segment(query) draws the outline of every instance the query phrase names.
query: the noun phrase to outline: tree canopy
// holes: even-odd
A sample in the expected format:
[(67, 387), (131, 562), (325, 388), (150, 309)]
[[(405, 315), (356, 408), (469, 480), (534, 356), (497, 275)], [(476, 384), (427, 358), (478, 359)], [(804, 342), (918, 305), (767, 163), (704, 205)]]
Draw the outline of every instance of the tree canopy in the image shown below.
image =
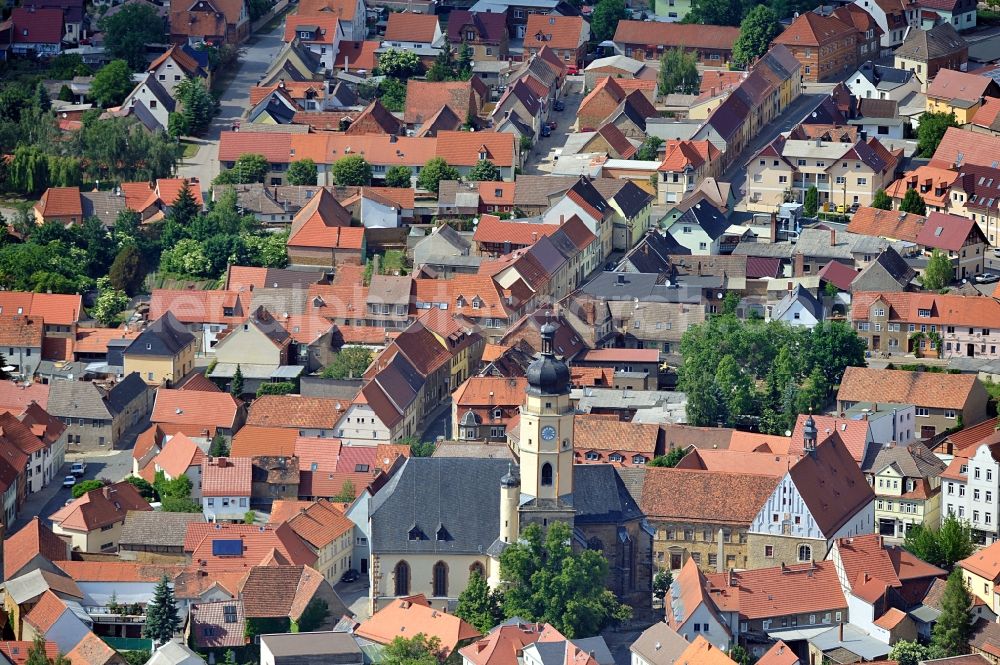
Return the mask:
[(959, 126), (954, 113), (930, 112), (920, 116), (920, 122), (917, 130), (918, 148), (920, 155), (924, 157), (932, 157), (948, 128)]
[(496, 181), (500, 180), (500, 169), (490, 161), (486, 159), (478, 160), (476, 165), (469, 171), (468, 179), (472, 181)]
[(370, 184), (372, 175), (371, 165), (360, 155), (348, 155), (336, 161), (331, 168), (331, 173), (336, 184), (340, 186), (362, 186)]
[(411, 186), (412, 170), (408, 167), (399, 165), (395, 165), (388, 168), (385, 175), (384, 182), (386, 187), (408, 188)]
[(684, 94), (697, 94), (700, 89), (700, 76), (697, 66), (697, 56), (694, 52), (690, 52), (681, 47), (676, 47), (665, 51), (660, 59), (660, 68), (658, 76), (658, 93), (662, 96), (675, 93)]
[(233, 167), (221, 173), (214, 179), (214, 184), (236, 184), (263, 183), (270, 168), (269, 162), (263, 155), (252, 153), (246, 153), (239, 156), (235, 162)]
[(382, 74), (404, 80), (413, 76), (417, 76), (423, 73), (423, 66), (417, 54), (413, 51), (390, 48), (378, 57), (378, 67)]
[(562, 522), (554, 522), (544, 535), (538, 524), (530, 524), (523, 530), (520, 540), (506, 548), (501, 555), (501, 580), (505, 584), (504, 609), (507, 616), (518, 616), (530, 621), (548, 622), (568, 638), (593, 635), (614, 621), (627, 620), (631, 615), (631, 608), (619, 602), (612, 592), (604, 587), (608, 574), (608, 562), (600, 552), (592, 549), (574, 552), (569, 526)]
[(307, 159), (298, 160), (291, 163), (287, 172), (287, 180), (289, 185), (302, 185), (315, 186), (317, 183), (317, 166), (313, 160), (306, 158)]
[(915, 189), (908, 189), (904, 195), (899, 206), (900, 211), (923, 216), (926, 215), (926, 205), (919, 192)]
[(947, 515), (942, 522), (940, 528), (919, 524), (913, 525), (907, 533), (904, 542), (904, 548), (922, 560), (949, 570), (959, 561), (971, 555), (976, 550), (972, 538), (972, 529), (970, 523), (960, 520), (952, 515)]
[(113, 60), (97, 71), (93, 78), (91, 85), (90, 95), (99, 106), (110, 107), (119, 105), (133, 89), (135, 85), (132, 80), (129, 65), (123, 60)]
[(931, 646), (935, 658), (946, 658), (968, 653), (973, 620), (972, 613), (972, 599), (963, 579), (962, 570), (957, 568), (949, 576), (940, 603), (941, 614), (933, 628)]
[(438, 637), (428, 637), (422, 633), (418, 633), (411, 638), (407, 638), (400, 636), (395, 637), (382, 651), (382, 665), (442, 665), (448, 655), (443, 648)]
[(871, 203), (871, 207), (884, 210), (892, 210), (892, 201), (885, 191), (886, 190), (880, 188), (876, 192)]
[(600, 43), (613, 37), (619, 21), (630, 18), (624, 0), (598, 0), (591, 13), (591, 32), (593, 40)]
[(153, 599), (146, 607), (146, 621), (143, 627), (143, 636), (154, 641), (154, 645), (162, 644), (172, 639), (180, 626), (180, 620), (172, 587), (166, 575), (155, 586)]
[(770, 46), (772, 40), (781, 32), (781, 28), (778, 17), (771, 8), (765, 5), (755, 5), (740, 23), (740, 34), (733, 47), (733, 62), (737, 67), (744, 68), (764, 55)]
[(864, 366), (866, 346), (853, 329), (842, 322), (822, 322), (811, 329), (757, 319), (740, 320), (733, 314), (716, 315), (684, 332), (680, 350), (684, 362), (678, 372), (678, 389), (686, 392), (688, 423), (700, 426), (713, 426), (720, 422), (743, 429), (778, 434), (793, 429), (797, 415), (824, 404), (832, 387), (838, 384), (847, 366)]
[(938, 249), (934, 249), (929, 260), (924, 272), (922, 284), (926, 290), (940, 290), (948, 286), (954, 278), (954, 268), (951, 260), (945, 253)]
[(455, 614), (472, 625), (483, 634), (487, 632), (506, 618), (503, 612), (503, 593), (498, 589), (494, 590), (490, 589), (485, 578), (477, 570), (471, 574), (468, 584), (465, 589), (459, 596)]
[(460, 176), (459, 172), (448, 164), (442, 157), (434, 157), (427, 161), (417, 177), (417, 185), (423, 189), (437, 193), (439, 189), (439, 184), (441, 180), (458, 180)]
[(803, 204), (803, 212), (806, 217), (815, 217), (818, 211), (819, 205), (819, 198), (818, 191), (815, 185), (811, 185), (805, 192)]
[(655, 161), (659, 160), (659, 148), (663, 143), (663, 139), (657, 136), (650, 136), (642, 142), (635, 159), (649, 161)]
[(373, 356), (371, 351), (364, 347), (356, 346), (345, 346), (336, 354), (330, 364), (322, 370), (323, 378), (337, 379), (360, 378), (372, 361)]
[(145, 54), (147, 44), (162, 44), (168, 41), (165, 34), (163, 21), (151, 6), (137, 3), (128, 3), (112, 15), (101, 18), (98, 24), (104, 35), (104, 47), (113, 58), (124, 60), (133, 71), (142, 71), (147, 65)]

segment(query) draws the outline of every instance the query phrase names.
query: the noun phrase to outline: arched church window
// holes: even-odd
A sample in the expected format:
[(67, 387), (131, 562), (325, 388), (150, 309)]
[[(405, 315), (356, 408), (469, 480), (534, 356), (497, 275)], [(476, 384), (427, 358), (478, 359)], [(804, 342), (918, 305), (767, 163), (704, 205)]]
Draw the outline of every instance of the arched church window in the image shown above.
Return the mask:
[(448, 567), (443, 561), (439, 561), (434, 565), (433, 572), (433, 595), (436, 597), (446, 597), (448, 588)]
[(550, 463), (546, 462), (542, 467), (541, 472), (541, 485), (546, 486), (551, 486), (553, 483), (553, 471), (552, 467)]
[(486, 576), (484, 567), (482, 563), (478, 562), (474, 562), (469, 569), (470, 573), (470, 577), (477, 574), (481, 577), (485, 578)]
[(394, 595), (399, 596), (407, 596), (410, 592), (410, 567), (406, 561), (399, 561), (396, 566), (394, 575), (395, 585)]

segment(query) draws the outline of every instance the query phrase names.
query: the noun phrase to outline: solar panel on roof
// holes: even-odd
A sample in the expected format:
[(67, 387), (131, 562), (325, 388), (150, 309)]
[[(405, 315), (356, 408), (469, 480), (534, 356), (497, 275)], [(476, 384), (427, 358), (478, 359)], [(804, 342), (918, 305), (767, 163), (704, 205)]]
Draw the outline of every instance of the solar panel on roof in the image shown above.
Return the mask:
[(213, 556), (240, 556), (243, 552), (243, 545), (241, 539), (214, 539), (212, 542), (212, 552)]

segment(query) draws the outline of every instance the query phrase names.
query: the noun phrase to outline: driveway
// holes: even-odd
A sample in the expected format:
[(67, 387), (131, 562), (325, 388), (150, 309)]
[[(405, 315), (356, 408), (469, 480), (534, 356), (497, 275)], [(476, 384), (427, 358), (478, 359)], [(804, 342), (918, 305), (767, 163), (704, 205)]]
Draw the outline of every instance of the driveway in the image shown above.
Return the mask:
[(207, 193), (212, 181), (219, 171), (218, 158), (218, 143), (222, 131), (229, 131), (234, 123), (242, 118), (249, 105), (249, 88), (254, 87), (276, 58), (282, 47), (283, 22), (271, 30), (255, 34), (241, 49), (237, 72), (222, 93), (220, 99), (220, 110), (204, 138), (192, 140), (202, 146), (194, 157), (182, 161), (177, 170), (178, 177), (197, 177), (201, 184), (203, 192)]
[(550, 111), (549, 119), (557, 121), (557, 127), (549, 137), (540, 137), (532, 148), (523, 170), (524, 174), (546, 174), (551, 172), (555, 162), (556, 150), (563, 148), (575, 122), (578, 114), (578, 110), (583, 99), (584, 77), (580, 75), (568, 77), (561, 99), (565, 106), (563, 111)]
[(338, 595), (355, 616), (354, 619), (360, 622), (370, 618), (369, 605), (369, 586), (367, 576), (362, 576), (362, 578), (356, 582), (352, 583), (342, 583), (338, 582), (334, 587)]

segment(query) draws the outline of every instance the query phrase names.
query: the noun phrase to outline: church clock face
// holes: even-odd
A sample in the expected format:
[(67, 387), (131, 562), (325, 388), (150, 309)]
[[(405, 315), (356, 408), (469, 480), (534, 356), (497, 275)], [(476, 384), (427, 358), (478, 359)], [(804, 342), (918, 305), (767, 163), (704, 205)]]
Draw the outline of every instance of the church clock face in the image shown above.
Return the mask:
[(556, 431), (554, 427), (550, 426), (542, 427), (541, 436), (543, 440), (549, 441), (553, 440), (556, 436)]

